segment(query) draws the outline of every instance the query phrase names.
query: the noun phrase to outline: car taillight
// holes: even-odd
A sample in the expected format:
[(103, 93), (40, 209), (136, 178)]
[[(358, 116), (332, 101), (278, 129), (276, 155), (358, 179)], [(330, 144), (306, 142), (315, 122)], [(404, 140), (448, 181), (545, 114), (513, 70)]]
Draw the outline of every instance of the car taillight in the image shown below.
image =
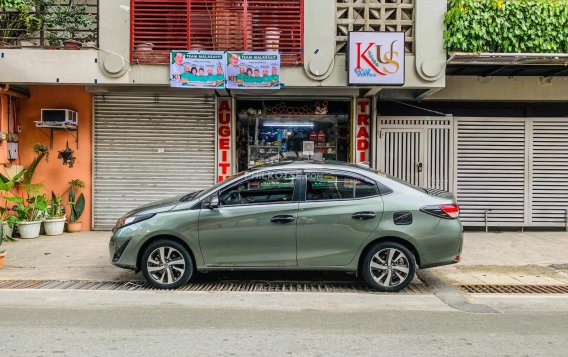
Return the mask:
[(421, 211), (441, 218), (448, 219), (457, 219), (459, 216), (459, 206), (456, 204), (448, 204), (444, 205), (436, 205), (421, 207)]

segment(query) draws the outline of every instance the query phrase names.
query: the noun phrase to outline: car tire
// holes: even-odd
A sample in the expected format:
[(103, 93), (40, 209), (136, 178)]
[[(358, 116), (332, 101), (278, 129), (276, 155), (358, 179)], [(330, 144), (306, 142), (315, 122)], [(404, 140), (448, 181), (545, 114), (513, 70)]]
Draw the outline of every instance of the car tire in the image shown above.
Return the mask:
[(407, 247), (395, 242), (380, 242), (372, 247), (365, 255), (362, 266), (362, 274), (367, 284), (374, 289), (381, 292), (397, 292), (407, 287), (414, 277), (416, 270), (416, 264), (414, 255)]
[(181, 244), (175, 241), (163, 239), (151, 243), (146, 248), (143, 253), (140, 264), (143, 275), (148, 283), (154, 287), (161, 289), (175, 289), (187, 283), (192, 277), (194, 273), (194, 262), (186, 248)]

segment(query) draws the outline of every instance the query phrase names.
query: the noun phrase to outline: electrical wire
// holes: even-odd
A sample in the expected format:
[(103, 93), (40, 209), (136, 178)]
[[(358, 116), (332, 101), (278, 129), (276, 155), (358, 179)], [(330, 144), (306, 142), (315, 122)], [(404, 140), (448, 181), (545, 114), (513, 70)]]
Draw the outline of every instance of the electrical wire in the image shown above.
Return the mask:
[(381, 100), (395, 103), (409, 107), (420, 110), (436, 114), (442, 116), (452, 116), (452, 114), (449, 114), (438, 111), (425, 108), (414, 105), (407, 103), (391, 99), (383, 99)]

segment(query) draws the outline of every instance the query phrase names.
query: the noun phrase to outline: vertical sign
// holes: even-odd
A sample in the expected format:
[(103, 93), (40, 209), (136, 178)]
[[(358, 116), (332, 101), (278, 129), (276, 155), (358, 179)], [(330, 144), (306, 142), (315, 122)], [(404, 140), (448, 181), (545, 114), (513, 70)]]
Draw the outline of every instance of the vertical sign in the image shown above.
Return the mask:
[(232, 138), (233, 136), (232, 121), (231, 98), (221, 97), (218, 100), (216, 118), (216, 126), (217, 130), (216, 149), (217, 151), (216, 156), (217, 160), (216, 169), (216, 178), (217, 182), (221, 182), (232, 176), (233, 162), (232, 158), (233, 142)]
[(354, 163), (356, 164), (361, 163), (365, 163), (369, 164), (370, 158), (370, 120), (371, 106), (370, 99), (366, 98), (359, 98), (356, 102), (356, 113), (354, 127), (355, 158)]

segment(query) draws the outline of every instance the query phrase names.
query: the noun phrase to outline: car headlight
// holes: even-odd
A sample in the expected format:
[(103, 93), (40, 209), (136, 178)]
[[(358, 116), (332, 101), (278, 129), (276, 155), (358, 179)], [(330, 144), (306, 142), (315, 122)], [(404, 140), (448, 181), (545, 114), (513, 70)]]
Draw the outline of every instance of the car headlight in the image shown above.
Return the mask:
[(151, 218), (156, 215), (154, 214), (156, 213), (149, 213), (151, 214), (136, 215), (127, 217), (123, 217), (118, 220), (116, 226), (115, 225), (115, 230), (117, 230), (126, 226), (146, 220)]

